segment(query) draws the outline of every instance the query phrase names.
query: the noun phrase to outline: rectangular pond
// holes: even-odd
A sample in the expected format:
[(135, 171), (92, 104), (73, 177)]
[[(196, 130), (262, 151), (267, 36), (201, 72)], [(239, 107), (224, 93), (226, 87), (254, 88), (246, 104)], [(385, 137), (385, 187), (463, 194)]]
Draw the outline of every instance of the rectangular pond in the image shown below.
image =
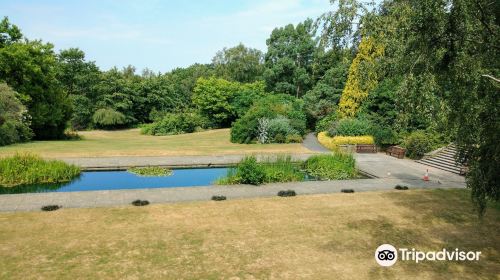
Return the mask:
[(212, 185), (218, 178), (224, 177), (227, 173), (228, 168), (191, 168), (187, 169), (174, 169), (172, 175), (168, 176), (150, 176), (152, 177), (141, 176), (124, 171), (94, 171), (82, 172), (79, 177), (70, 182), (57, 184), (47, 184), (25, 185), (13, 187), (0, 187), (0, 194), (30, 193), (45, 192), (63, 192), (84, 191), (107, 190), (130, 189), (157, 188), (180, 187), (191, 187)]

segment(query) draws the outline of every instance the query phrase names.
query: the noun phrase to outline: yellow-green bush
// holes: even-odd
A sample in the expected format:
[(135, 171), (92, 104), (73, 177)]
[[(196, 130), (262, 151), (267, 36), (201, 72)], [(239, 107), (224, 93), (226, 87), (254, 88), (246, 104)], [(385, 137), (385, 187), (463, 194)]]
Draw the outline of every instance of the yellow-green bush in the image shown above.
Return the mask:
[(327, 148), (332, 150), (336, 149), (339, 145), (343, 145), (364, 144), (374, 144), (374, 139), (373, 137), (368, 135), (364, 136), (341, 136), (329, 137), (326, 132), (322, 132), (318, 133), (318, 140), (321, 144)]

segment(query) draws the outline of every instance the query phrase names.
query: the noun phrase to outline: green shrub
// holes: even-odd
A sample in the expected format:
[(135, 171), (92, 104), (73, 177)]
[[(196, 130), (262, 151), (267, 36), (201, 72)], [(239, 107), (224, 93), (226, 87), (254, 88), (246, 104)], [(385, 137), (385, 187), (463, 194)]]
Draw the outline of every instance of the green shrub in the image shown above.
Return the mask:
[(423, 131), (414, 131), (407, 136), (404, 141), (403, 145), (406, 150), (406, 154), (409, 158), (414, 159), (419, 159), (423, 157), (426, 153), (432, 151), (434, 144), (433, 137), (427, 134)]
[(259, 164), (254, 156), (248, 156), (243, 159), (238, 165), (236, 172), (236, 175), (239, 179), (239, 183), (244, 184), (260, 185), (260, 184), (264, 183), (265, 179), (265, 173), (263, 167)]
[(190, 133), (194, 132), (199, 128), (203, 128), (207, 126), (206, 121), (203, 117), (196, 113), (190, 112), (185, 112), (181, 113), (168, 113), (164, 115), (161, 119), (153, 123), (145, 125), (141, 128), (141, 134), (158, 135), (172, 135), (186, 133)]
[(356, 136), (369, 135), (370, 133), (371, 124), (365, 120), (346, 118), (347, 119), (342, 119), (336, 122), (332, 123), (331, 127), (328, 130), (328, 135), (332, 137), (337, 135), (342, 136)]
[[(306, 117), (303, 111), (303, 102), (300, 100), (288, 95), (278, 94), (266, 96), (255, 102), (253, 106), (248, 110), (244, 116), (233, 123), (231, 130), (231, 141), (235, 143), (249, 143), (255, 141), (259, 135), (259, 119), (265, 118), (271, 120), (282, 116), (275, 128), (280, 131), (283, 128), (284, 118), (288, 119), (289, 127), (296, 131), (294, 134), (304, 135), (306, 128)], [(286, 137), (287, 134), (280, 133)], [(270, 141), (275, 139), (269, 138)]]
[(285, 139), (285, 143), (302, 143), (303, 141), (303, 137), (297, 134), (289, 134), (291, 135), (287, 135)]
[(53, 183), (66, 182), (70, 181), (80, 174), (80, 170), (77, 166), (66, 164), (65, 162), (56, 160), (45, 160), (33, 154), (17, 154), (14, 156), (0, 159), (0, 185), (10, 187), (25, 184)]
[(240, 162), (236, 168), (228, 170), (228, 174), (224, 178), (218, 179), (215, 183), (220, 185), (239, 184), (252, 184), (256, 185), (264, 183), (282, 182), (303, 181), (305, 176), (299, 169), (300, 165), (293, 162), (290, 156), (278, 156), (275, 160), (267, 158), (268, 159), (260, 163), (256, 161), (255, 157), (247, 157)]
[(109, 129), (118, 128), (122, 127), (127, 124), (127, 119), (125, 115), (113, 109), (109, 108), (104, 108), (98, 110), (93, 114), (92, 119), (96, 127), (100, 128)]
[(315, 132), (318, 133), (325, 131), (328, 131), (331, 127), (337, 120), (338, 118), (336, 113), (332, 113), (328, 115), (320, 120), (316, 123)]
[(316, 155), (309, 158), (304, 164), (304, 168), (310, 175), (318, 178), (324, 180), (333, 180), (348, 179), (352, 178), (356, 176), (355, 162), (354, 157), (350, 154), (338, 152), (326, 155)]

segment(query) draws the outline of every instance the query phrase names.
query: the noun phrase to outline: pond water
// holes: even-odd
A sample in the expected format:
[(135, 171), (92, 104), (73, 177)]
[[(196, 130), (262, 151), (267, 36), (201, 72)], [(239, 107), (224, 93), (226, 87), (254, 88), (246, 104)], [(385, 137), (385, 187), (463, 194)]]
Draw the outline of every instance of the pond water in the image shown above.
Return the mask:
[(133, 174), (126, 171), (96, 171), (82, 172), (78, 178), (70, 182), (59, 184), (47, 184), (27, 185), (12, 187), (0, 187), (0, 194), (26, 193), (43, 192), (62, 192), (85, 191), (128, 189), (159, 188), (178, 187), (191, 187), (211, 185), (216, 179), (226, 176), (228, 168), (191, 168), (189, 169), (174, 169), (172, 175), (163, 177), (159, 176), (146, 177)]

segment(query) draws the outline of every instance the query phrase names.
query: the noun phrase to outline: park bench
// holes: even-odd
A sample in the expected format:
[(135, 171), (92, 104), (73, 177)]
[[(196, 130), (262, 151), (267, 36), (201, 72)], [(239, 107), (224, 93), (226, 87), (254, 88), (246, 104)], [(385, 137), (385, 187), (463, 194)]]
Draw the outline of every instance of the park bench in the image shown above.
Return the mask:
[(377, 151), (377, 147), (373, 144), (357, 144), (356, 147), (356, 152), (359, 153), (376, 153)]
[(386, 154), (400, 159), (404, 158), (406, 151), (407, 150), (403, 148), (398, 146), (392, 146), (388, 148), (387, 147)]

